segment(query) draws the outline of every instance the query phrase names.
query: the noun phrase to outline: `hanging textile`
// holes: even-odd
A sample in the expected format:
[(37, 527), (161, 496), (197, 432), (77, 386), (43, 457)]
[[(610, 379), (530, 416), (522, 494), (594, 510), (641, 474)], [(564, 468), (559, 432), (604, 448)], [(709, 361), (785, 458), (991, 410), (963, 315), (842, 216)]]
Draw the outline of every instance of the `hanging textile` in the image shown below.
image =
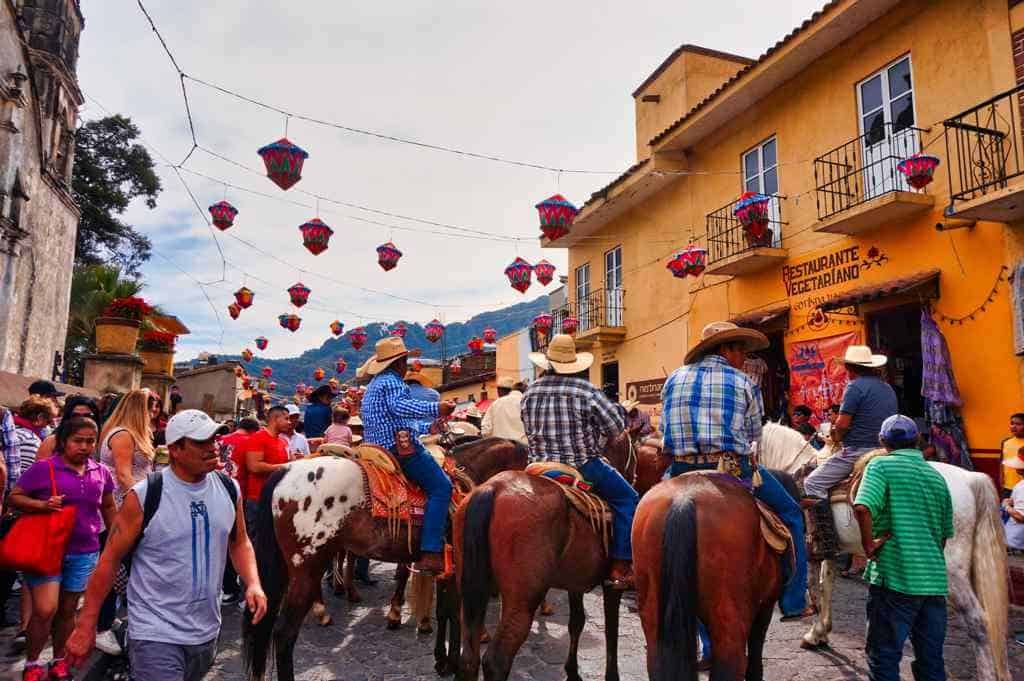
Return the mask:
[(1024, 261), (1020, 261), (1015, 267), (1012, 276), (1011, 294), (1012, 296), (1013, 330), (1014, 352), (1018, 355), (1024, 355)]
[(922, 394), (926, 409), (926, 416), (931, 441), (949, 463), (968, 470), (974, 470), (965, 433), (963, 420), (960, 412), (963, 402), (952, 371), (952, 364), (946, 340), (927, 308), (922, 308), (921, 319), (921, 336), (923, 369), (922, 378)]

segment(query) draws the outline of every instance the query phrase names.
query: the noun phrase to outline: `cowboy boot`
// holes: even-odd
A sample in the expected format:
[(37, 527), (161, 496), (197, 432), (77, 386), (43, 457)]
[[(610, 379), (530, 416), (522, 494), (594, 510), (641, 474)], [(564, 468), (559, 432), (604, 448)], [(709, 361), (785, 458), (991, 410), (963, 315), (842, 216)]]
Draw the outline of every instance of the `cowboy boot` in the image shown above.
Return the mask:
[(439, 552), (423, 552), (418, 560), (413, 566), (414, 571), (435, 576), (443, 574), (445, 570), (444, 556)]

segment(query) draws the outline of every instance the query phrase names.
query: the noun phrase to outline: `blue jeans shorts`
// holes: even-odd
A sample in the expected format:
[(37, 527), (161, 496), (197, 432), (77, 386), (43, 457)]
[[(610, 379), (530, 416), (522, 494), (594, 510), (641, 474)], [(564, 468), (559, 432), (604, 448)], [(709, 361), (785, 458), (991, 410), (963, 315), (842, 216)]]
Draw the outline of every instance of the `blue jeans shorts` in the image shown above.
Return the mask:
[(50, 582), (59, 582), (62, 591), (76, 593), (85, 591), (87, 583), (97, 564), (100, 553), (96, 552), (65, 555), (62, 565), (62, 572), (58, 575), (39, 575), (27, 573), (23, 575), (25, 584), (31, 588)]

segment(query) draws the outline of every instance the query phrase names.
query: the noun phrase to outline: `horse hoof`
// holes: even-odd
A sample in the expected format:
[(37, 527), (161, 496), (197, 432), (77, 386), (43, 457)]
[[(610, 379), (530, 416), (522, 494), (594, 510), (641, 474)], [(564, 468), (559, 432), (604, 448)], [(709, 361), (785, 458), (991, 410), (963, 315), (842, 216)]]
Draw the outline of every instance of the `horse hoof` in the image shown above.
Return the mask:
[(362, 602), (361, 594), (354, 592), (349, 592), (347, 595), (347, 601), (352, 604), (357, 604)]
[(818, 650), (827, 649), (830, 647), (827, 641), (815, 643), (810, 642), (806, 640), (802, 640), (800, 646), (802, 649), (809, 650)]
[(454, 673), (454, 670), (449, 667), (446, 661), (438, 661), (435, 665), (435, 671), (439, 676), (443, 677), (451, 675)]
[(401, 620), (393, 620), (389, 618), (387, 621), (386, 629), (390, 631), (398, 630), (401, 625)]
[(319, 618), (318, 621), (319, 626), (323, 627), (330, 626), (333, 622), (332, 618), (329, 614), (325, 614)]
[(434, 630), (430, 622), (425, 622), (418, 625), (417, 630), (417, 634), (432, 634)]

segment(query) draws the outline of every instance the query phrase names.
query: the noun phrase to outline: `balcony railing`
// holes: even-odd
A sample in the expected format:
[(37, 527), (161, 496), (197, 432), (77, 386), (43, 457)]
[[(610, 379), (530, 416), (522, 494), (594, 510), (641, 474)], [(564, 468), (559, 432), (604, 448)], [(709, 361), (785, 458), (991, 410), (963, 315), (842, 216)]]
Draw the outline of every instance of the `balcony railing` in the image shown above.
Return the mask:
[(1021, 108), (1024, 104), (1024, 85), (1020, 85), (949, 119), (944, 121), (950, 195), (955, 208), (955, 201), (969, 201), (990, 192), (1005, 188), (1008, 181), (1023, 174), (1021, 153), (1020, 126)]
[(785, 223), (781, 219), (781, 201), (784, 197), (773, 195), (769, 204), (769, 224), (763, 238), (755, 239), (749, 236), (734, 212), (736, 200), (714, 211), (706, 216), (706, 229), (710, 264), (755, 248), (781, 248), (782, 238), (782, 227)]
[(577, 336), (602, 327), (624, 327), (624, 289), (599, 289), (590, 293), (581, 301), (567, 304), (550, 312), (552, 319), (552, 330), (546, 335), (541, 335), (531, 328), (531, 345), (538, 350), (546, 347), (552, 335), (563, 332), (563, 322), (568, 317), (575, 317), (577, 321), (577, 331), (572, 335)]
[(921, 150), (921, 129), (906, 125), (886, 123), (875, 126), (868, 132), (825, 153), (814, 160), (814, 170), (818, 219), (823, 220), (891, 192), (912, 190), (896, 167), (901, 161)]

